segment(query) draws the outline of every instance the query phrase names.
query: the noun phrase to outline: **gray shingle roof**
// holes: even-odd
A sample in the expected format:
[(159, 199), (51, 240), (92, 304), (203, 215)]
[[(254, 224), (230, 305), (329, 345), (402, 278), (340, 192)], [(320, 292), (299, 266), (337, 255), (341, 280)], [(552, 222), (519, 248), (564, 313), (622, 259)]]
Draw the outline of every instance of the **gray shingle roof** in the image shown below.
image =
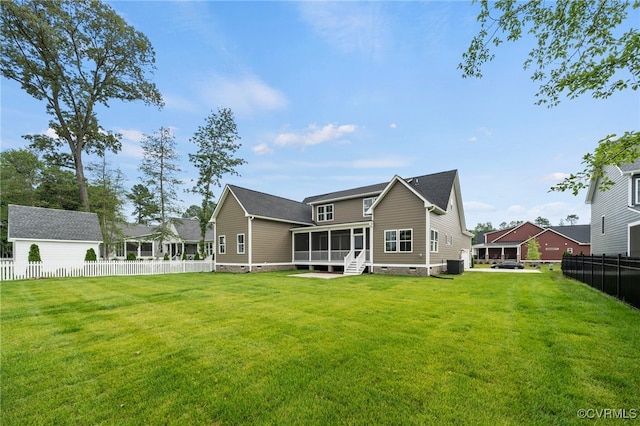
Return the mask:
[(449, 200), (457, 172), (456, 170), (447, 171), (426, 175), (405, 179), (405, 181), (411, 185), (429, 201), (443, 210), (447, 210)]
[(24, 206), (14, 205), (8, 205), (8, 239), (17, 239), (53, 240), (72, 241), (81, 241), (102, 242), (103, 240), (97, 214), (93, 213)]
[(237, 198), (249, 215), (271, 218), (296, 223), (300, 223), (313, 225), (311, 218), (311, 207), (303, 203), (264, 193), (232, 185), (228, 185), (229, 188)]
[(639, 159), (632, 163), (626, 163), (621, 165), (620, 168), (623, 173), (631, 173), (635, 172), (640, 171), (640, 159)]
[(388, 184), (388, 182), (382, 183), (344, 190), (324, 194), (307, 197), (301, 202), (305, 204), (316, 203), (331, 200), (360, 196), (364, 194), (372, 194), (376, 193), (378, 194), (382, 192)]
[(591, 225), (585, 225), (559, 226), (552, 226), (549, 228), (573, 240), (586, 244), (590, 243), (591, 231)]
[[(180, 219), (173, 219), (173, 223), (180, 238), (185, 241), (196, 242), (200, 241), (201, 238), (200, 221), (196, 219), (178, 218)], [(206, 230), (205, 239), (207, 241), (213, 241), (213, 230), (211, 227)]]

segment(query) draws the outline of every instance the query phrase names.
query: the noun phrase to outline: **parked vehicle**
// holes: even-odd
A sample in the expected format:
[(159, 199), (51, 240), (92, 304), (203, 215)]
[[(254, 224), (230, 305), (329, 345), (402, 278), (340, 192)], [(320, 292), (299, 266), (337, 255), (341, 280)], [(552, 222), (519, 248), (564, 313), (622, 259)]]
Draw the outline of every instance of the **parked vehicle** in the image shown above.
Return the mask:
[(490, 267), (492, 268), (497, 269), (524, 269), (524, 265), (521, 263), (514, 261), (503, 261), (505, 262), (494, 264)]

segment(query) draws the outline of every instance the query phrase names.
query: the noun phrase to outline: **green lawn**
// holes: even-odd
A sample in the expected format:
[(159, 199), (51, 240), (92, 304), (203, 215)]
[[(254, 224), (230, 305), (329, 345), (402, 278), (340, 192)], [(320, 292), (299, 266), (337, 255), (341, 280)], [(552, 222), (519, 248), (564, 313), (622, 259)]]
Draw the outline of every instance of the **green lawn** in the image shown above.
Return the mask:
[(563, 278), (558, 271), (524, 274), (470, 272), (448, 279), (367, 275), (326, 280), (292, 277), (284, 273), (232, 274), (195, 274), (85, 279), (52, 279), (1, 283), (1, 424), (6, 425), (33, 424), (274, 424), (583, 424), (577, 410), (626, 410), (626, 416), (640, 415), (640, 312), (580, 284)]

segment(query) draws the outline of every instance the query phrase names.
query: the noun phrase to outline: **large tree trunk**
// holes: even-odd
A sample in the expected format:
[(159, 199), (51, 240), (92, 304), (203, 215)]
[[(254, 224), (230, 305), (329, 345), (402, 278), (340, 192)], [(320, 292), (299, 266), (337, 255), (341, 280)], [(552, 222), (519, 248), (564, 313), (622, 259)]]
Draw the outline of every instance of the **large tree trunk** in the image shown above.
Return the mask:
[(90, 212), (90, 206), (88, 193), (87, 182), (84, 173), (83, 165), (81, 156), (81, 152), (74, 152), (74, 161), (76, 176), (79, 192), (81, 207), (83, 211)]

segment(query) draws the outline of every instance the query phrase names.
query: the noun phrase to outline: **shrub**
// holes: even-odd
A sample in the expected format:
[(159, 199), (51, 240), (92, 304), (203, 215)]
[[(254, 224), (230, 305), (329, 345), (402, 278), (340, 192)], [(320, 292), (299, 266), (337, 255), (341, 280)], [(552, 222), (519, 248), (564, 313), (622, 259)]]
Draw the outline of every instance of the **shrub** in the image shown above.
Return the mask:
[(166, 254), (165, 252), (163, 260), (167, 261), (169, 260), (169, 256), (167, 252)]
[(94, 249), (93, 248), (89, 248), (86, 253), (84, 260), (87, 261), (97, 261), (97, 256)]
[(198, 254), (197, 251), (194, 257), (194, 260), (200, 260), (199, 252)]
[(31, 244), (29, 251), (28, 257), (28, 261), (31, 262), (41, 262), (41, 258), (39, 250), (39, 246), (36, 244)]
[(183, 252), (182, 256), (182, 260), (187, 260), (187, 256), (186, 252)]
[(135, 254), (133, 253), (128, 253), (126, 259), (130, 261), (135, 261), (137, 259)]

